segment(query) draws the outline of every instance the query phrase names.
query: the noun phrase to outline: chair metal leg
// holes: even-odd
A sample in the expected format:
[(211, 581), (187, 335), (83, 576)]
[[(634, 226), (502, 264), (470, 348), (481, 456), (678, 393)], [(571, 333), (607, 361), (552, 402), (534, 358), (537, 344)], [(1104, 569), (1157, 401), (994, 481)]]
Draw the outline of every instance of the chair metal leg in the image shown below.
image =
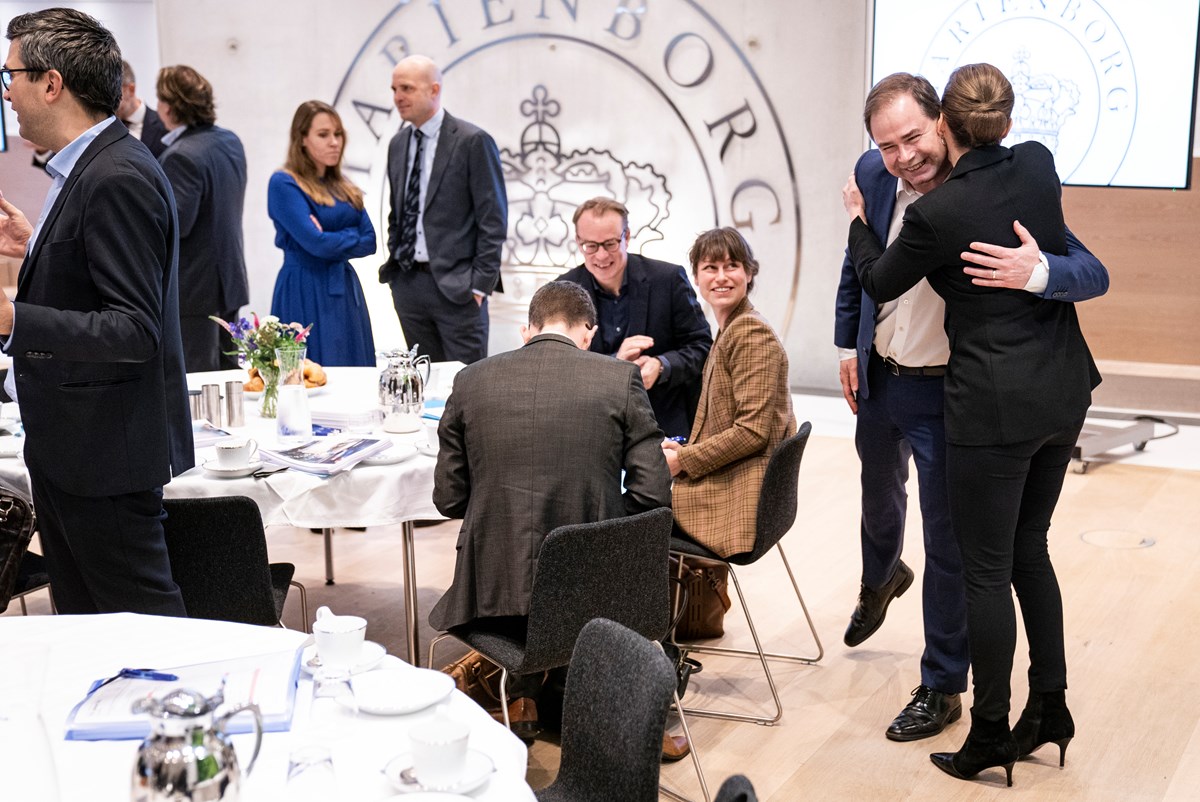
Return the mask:
[[(691, 735), (686, 716), (676, 689), (673, 689), (672, 695), (673, 699), (673, 705), (679, 715), (680, 723), (689, 746), (690, 756), (694, 766), (705, 802), (711, 802), (711, 797), (700, 762), (697, 746)], [(660, 783), (660, 794), (664, 795), (682, 802), (690, 802), (690, 799)], [(656, 641), (655, 645), (662, 651), (662, 644)]]
[(447, 638), (452, 637), (449, 633), (442, 633), (438, 635), (430, 642), (428, 654), (429, 661), (427, 665), (430, 669), (439, 670), (439, 669), (434, 662), (434, 655), (435, 649), (438, 643)]
[(758, 635), (734, 569), (730, 565), (730, 575), (756, 648), (753, 650), (711, 646), (686, 646), (687, 652), (758, 658), (763, 668), (771, 693), (775, 709), (774, 715), (769, 717), (756, 716), (703, 708), (683, 708), (686, 712), (699, 717), (717, 718), (738, 721), (746, 721), (769, 726), (778, 722), (782, 716), (782, 704), (767, 662), (768, 658), (811, 665), (823, 658), (824, 650), (812, 619), (781, 545), (776, 544), (818, 650), (816, 657), (805, 657), (799, 655), (765, 652)]
[(19, 601), (23, 617), (28, 615), (27, 610), (27, 606), (23, 595), (19, 596)]
[[(805, 616), (807, 624), (818, 650), (816, 655), (812, 657), (784, 653), (764, 652), (767, 658), (811, 665), (820, 661), (824, 655), (824, 649), (807, 606), (803, 598), (785, 553), (782, 548), (781, 544), (777, 544), (777, 548), (786, 569), (797, 599)], [(688, 651), (700, 653), (718, 654), (753, 657), (758, 657), (758, 652), (753, 650), (711, 646), (688, 646)], [(731, 576), (733, 571), (731, 566)]]
[(294, 580), (289, 580), (289, 586), (297, 588), (300, 598), (302, 621), (302, 631), (307, 634), (311, 634), (311, 622), (308, 616), (308, 612), (307, 591), (304, 585)]
[(511, 723), (509, 713), (509, 703), (507, 693), (507, 681), (509, 674), (507, 669), (501, 667), (500, 699), (505, 727), (511, 731)]

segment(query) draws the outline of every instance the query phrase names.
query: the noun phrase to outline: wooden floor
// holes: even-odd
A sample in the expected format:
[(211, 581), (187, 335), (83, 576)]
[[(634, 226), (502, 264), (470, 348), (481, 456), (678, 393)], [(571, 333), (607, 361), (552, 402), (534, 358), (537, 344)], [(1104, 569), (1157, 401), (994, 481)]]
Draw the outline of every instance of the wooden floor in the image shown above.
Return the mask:
[[(1079, 731), (1061, 771), (1053, 745), (1014, 768), (1014, 788), (1004, 788), (1002, 769), (986, 771), (972, 784), (949, 778), (929, 764), (928, 752), (957, 749), (968, 731), (966, 717), (937, 738), (906, 744), (887, 742), (882, 733), (919, 681), (921, 630), (919, 585), (892, 605), (885, 626), (863, 646), (848, 650), (840, 639), (856, 597), (859, 573), (857, 460), (850, 440), (813, 436), (801, 470), (799, 523), (783, 541), (827, 650), (818, 666), (773, 665), (786, 712), (775, 727), (694, 719), (692, 726), (712, 793), (730, 773), (748, 774), (762, 799), (1119, 800), (1200, 800), (1200, 472), (1109, 464), (1068, 476), (1051, 535), (1051, 551), (1064, 593), (1071, 708)], [(323, 586), (321, 538), (304, 530), (272, 529), (268, 534), (272, 559), (296, 562), (313, 604), (329, 604), (335, 612), (363, 614), (369, 621), (368, 637), (403, 655), (399, 527), (336, 533), (337, 585)], [(807, 631), (775, 555), (739, 572), (758, 626), (776, 649), (812, 650)], [(737, 709), (766, 711), (769, 694), (756, 662), (706, 656), (687, 702), (707, 701)], [(457, 522), (416, 530), (422, 619), (450, 581)], [(535, 788), (549, 784), (557, 767), (557, 747), (538, 741), (530, 752), (529, 780)], [(700, 798), (690, 761), (663, 767), (663, 781), (695, 798)], [(1024, 643), (1019, 645), (1012, 694), (1017, 712), (1026, 697)], [(749, 642), (735, 607), (727, 619), (729, 642)], [(903, 557), (919, 573), (923, 560), (919, 538), (912, 539)], [(47, 611), (44, 593), (30, 598), (30, 613)], [(286, 623), (299, 626), (298, 606), (290, 603)], [(910, 531), (919, 533), (919, 510), (910, 508)], [(433, 634), (425, 626), (422, 644)]]

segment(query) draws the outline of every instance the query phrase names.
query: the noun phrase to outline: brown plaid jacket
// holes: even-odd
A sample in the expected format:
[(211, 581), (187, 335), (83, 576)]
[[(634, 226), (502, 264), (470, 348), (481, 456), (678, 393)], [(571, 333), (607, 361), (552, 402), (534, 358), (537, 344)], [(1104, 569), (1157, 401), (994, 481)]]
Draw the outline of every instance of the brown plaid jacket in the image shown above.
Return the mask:
[(757, 505), (763, 478), (771, 454), (781, 441), (796, 431), (788, 383), (788, 362), (784, 346), (766, 320), (745, 299), (718, 334), (705, 364), (701, 396), (689, 443), (680, 450), (681, 472), (673, 486), (673, 508), (678, 525), (694, 539), (723, 557), (751, 550), (755, 538)]

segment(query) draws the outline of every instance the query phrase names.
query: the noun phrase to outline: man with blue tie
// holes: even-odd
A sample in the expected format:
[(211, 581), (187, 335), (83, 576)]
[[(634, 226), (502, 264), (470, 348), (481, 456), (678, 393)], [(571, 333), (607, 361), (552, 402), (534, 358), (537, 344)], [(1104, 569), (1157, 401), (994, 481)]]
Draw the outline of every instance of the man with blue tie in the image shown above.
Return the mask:
[(507, 200), (498, 149), (492, 137), (480, 128), (450, 115), (441, 106), (441, 72), (429, 58), (415, 54), (398, 62), (391, 77), (394, 102), (405, 125), (392, 139), (388, 153), (388, 172), (392, 202), (388, 218), (388, 260), (379, 270), (379, 282), (388, 284), (406, 341), (436, 362), (451, 360), (472, 363), (487, 356), (488, 322), (487, 298), (493, 290), (500, 290), (501, 251), (507, 232)]

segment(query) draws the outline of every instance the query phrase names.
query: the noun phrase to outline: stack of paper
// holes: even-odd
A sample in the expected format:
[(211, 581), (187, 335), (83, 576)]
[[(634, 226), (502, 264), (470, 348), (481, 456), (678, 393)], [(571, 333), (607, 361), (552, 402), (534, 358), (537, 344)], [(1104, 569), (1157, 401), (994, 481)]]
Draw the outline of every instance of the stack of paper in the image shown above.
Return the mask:
[(325, 476), (345, 471), (364, 459), (392, 447), (391, 439), (366, 438), (349, 435), (318, 437), (303, 445), (284, 450), (260, 449), (260, 455), (268, 462), (304, 472)]

